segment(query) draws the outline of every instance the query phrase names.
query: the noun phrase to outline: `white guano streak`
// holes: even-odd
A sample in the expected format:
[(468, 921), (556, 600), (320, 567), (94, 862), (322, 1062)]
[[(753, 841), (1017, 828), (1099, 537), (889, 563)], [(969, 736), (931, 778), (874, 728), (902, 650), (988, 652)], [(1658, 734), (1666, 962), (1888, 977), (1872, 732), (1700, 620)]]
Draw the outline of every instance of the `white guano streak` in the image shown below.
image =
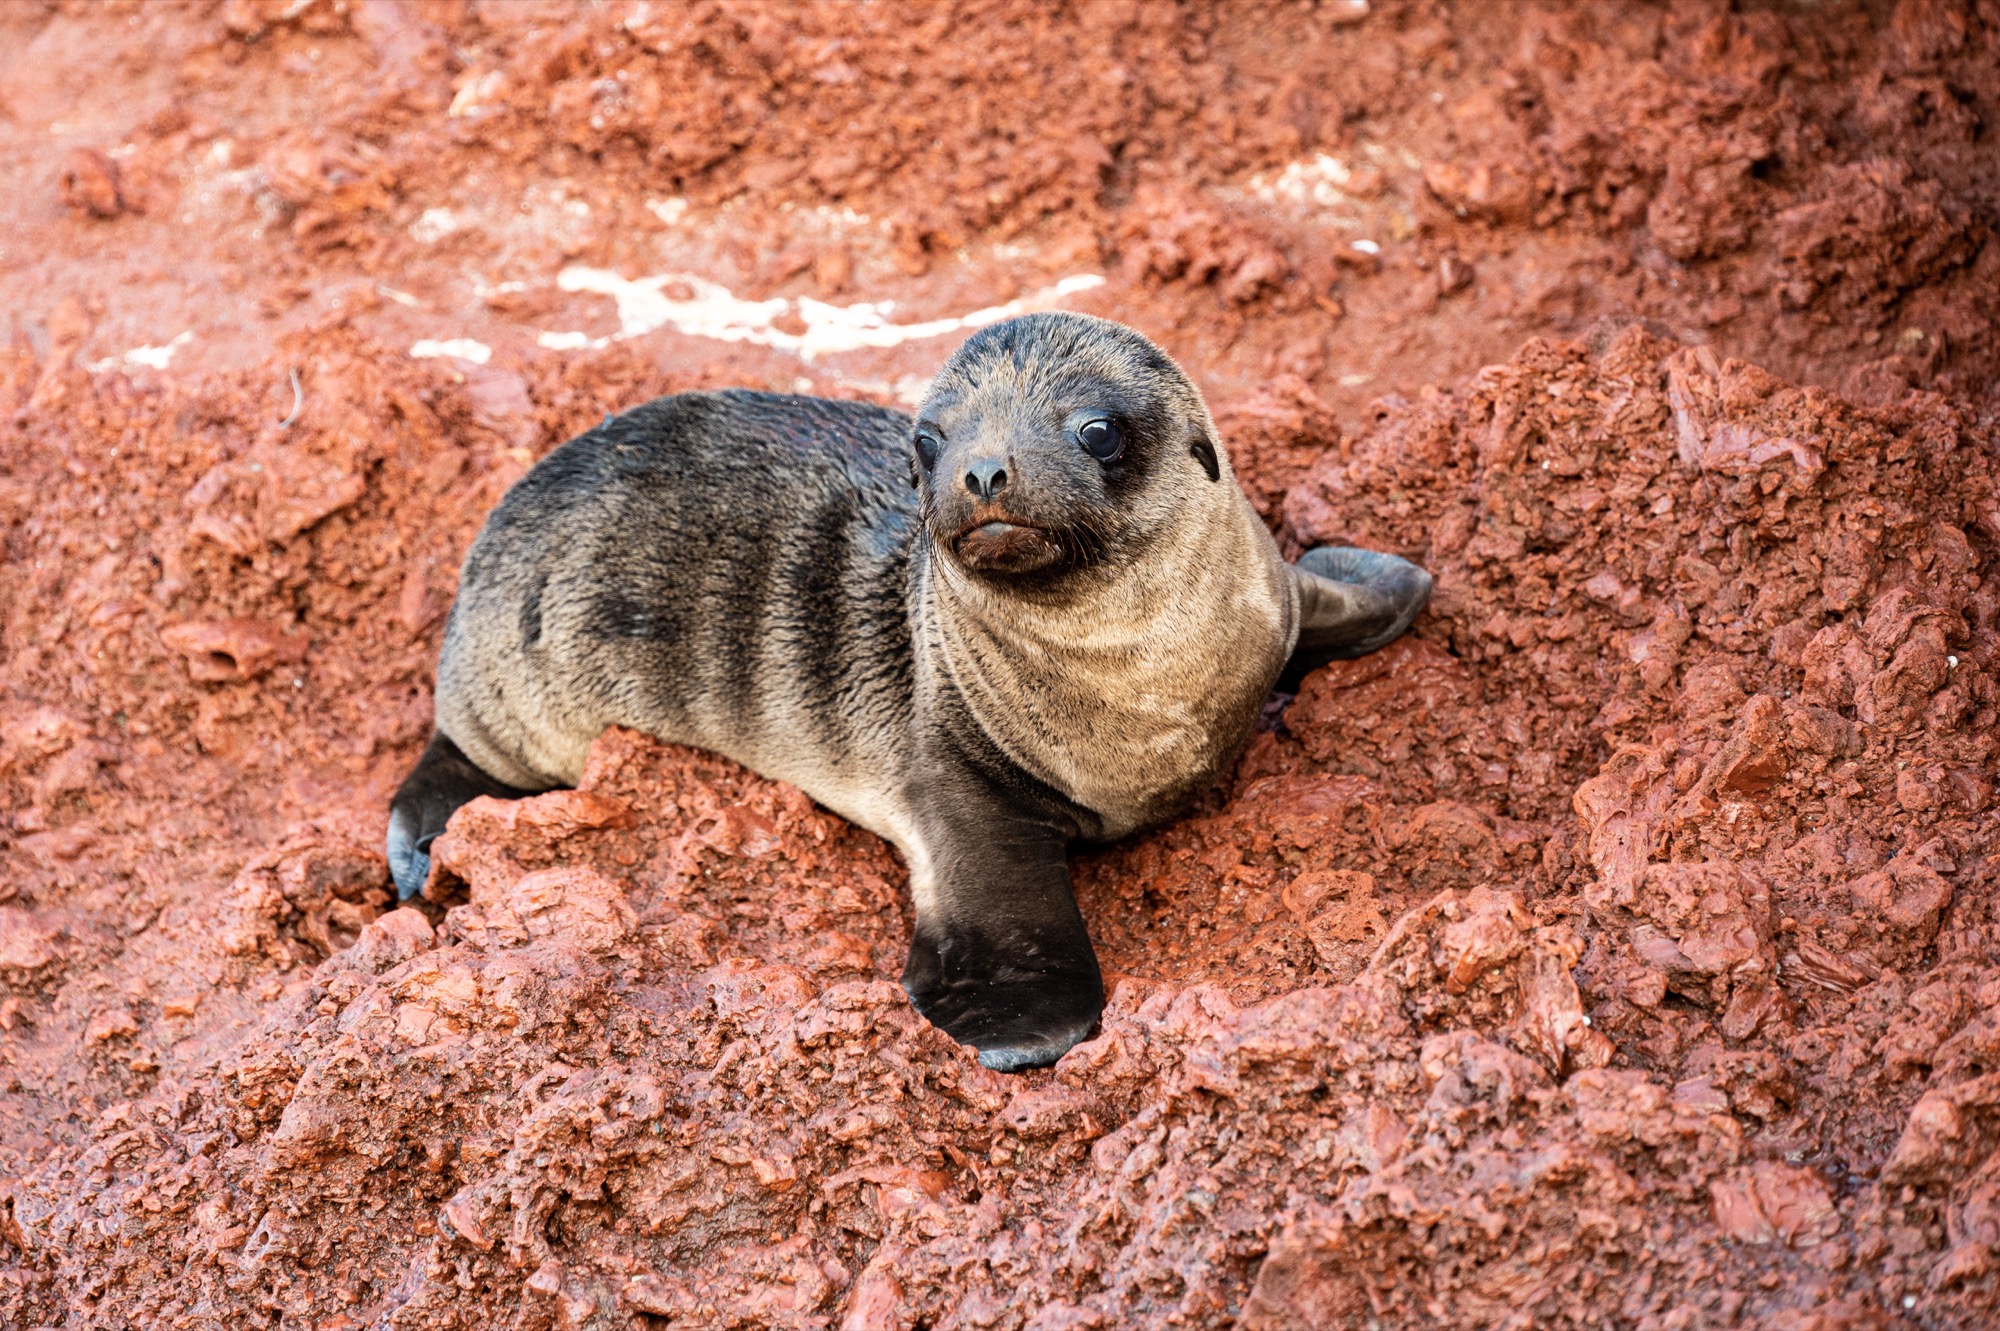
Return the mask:
[(165, 370), (172, 360), (176, 351), (193, 339), (192, 330), (185, 330), (165, 344), (156, 346), (143, 346), (129, 350), (121, 356), (115, 356), (89, 363), (87, 368), (94, 373), (101, 373), (120, 366), (141, 366), (157, 370)]
[[(1067, 296), (1102, 285), (1106, 279), (1096, 274), (1073, 275), (1015, 300), (958, 316), (907, 324), (891, 323), (894, 301), (834, 305), (807, 297), (753, 301), (740, 298), (719, 285), (689, 274), (661, 274), (634, 280), (607, 270), (572, 265), (557, 275), (557, 286), (564, 291), (604, 294), (616, 302), (621, 327), (617, 333), (595, 339), (581, 332), (543, 332), (537, 340), (542, 347), (557, 350), (597, 348), (669, 327), (681, 333), (731, 342), (747, 342), (792, 352), (808, 363), (822, 355), (867, 348), (885, 348), (990, 324), (1019, 314), (1049, 308)], [(788, 332), (773, 325), (789, 312), (805, 324), (804, 332)], [(666, 288), (679, 285), (692, 294), (683, 300), (667, 296)]]
[(492, 356), (491, 347), (467, 337), (441, 340), (427, 339), (418, 341), (409, 348), (408, 355), (413, 358), (454, 358), (480, 365), (486, 364)]

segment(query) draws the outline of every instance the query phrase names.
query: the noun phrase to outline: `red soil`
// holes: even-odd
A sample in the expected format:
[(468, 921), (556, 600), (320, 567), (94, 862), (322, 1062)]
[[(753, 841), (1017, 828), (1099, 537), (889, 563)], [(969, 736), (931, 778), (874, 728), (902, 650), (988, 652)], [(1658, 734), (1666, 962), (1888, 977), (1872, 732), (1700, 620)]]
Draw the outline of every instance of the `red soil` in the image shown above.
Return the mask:
[[(9, 338), (0, 369), (0, 1323), (10, 1326), (1475, 1327), (1977, 1327), (2000, 1317), (2000, 576), (1993, 292), (2000, 286), (2000, 7), (1988, 0), (1529, 8), (1415, 3), (815, 5), (231, 0), (0, 8), (0, 281)], [(894, 984), (907, 932), (901, 868), (878, 841), (728, 763), (614, 732), (599, 743), (583, 790), (466, 809), (439, 850), (459, 903), (385, 912), (384, 804), (426, 734), (436, 638), (465, 545), (506, 485), (581, 425), (667, 390), (723, 382), (889, 398), (922, 381), (957, 334), (814, 356), (670, 329), (559, 350), (621, 329), (610, 300), (557, 277), (572, 264), (634, 277), (685, 272), (784, 307), (763, 335), (805, 332), (822, 302), (895, 301), (894, 323), (950, 317), (1103, 274), (1060, 302), (1138, 324), (1207, 387), (1249, 489), (1290, 546), (1345, 539), (1421, 558), (1440, 590), (1410, 639), (1312, 676), (1222, 787), (1172, 827), (1078, 861), (1079, 894), (1115, 985), (1103, 1033), (1048, 1072), (1001, 1078), (922, 1024)], [(485, 363), (407, 352), (458, 338), (492, 349)]]

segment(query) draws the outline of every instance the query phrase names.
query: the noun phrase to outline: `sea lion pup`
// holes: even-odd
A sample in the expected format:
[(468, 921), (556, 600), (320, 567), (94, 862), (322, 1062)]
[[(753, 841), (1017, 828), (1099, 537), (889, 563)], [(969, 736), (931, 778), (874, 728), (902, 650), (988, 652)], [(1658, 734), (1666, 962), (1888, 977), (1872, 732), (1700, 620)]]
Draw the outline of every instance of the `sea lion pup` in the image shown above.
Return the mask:
[(1203, 399), (1180, 367), (1138, 333), (1100, 318), (1044, 312), (995, 324), (970, 337), (942, 368), (915, 418), (878, 406), (745, 391), (685, 393), (640, 406), (557, 448), (506, 494), (470, 550), (444, 638), (436, 689), (436, 734), (393, 800), (387, 853), (402, 897), (423, 889), (431, 843), (456, 807), (479, 794), (509, 797), (576, 783), (593, 739), (614, 724), (720, 753), (805, 793), (893, 843), (909, 867), (916, 923), (903, 983), (919, 1011), (998, 1070), (1048, 1065), (1090, 1032), (1104, 1003), (1102, 979), (1066, 870), (1070, 842), (1113, 840), (1170, 816), (1233, 761), (1277, 680), (1385, 645), (1403, 631), (1429, 597), (1430, 577), (1396, 556), (1325, 547), (1288, 566), (1239, 488)]

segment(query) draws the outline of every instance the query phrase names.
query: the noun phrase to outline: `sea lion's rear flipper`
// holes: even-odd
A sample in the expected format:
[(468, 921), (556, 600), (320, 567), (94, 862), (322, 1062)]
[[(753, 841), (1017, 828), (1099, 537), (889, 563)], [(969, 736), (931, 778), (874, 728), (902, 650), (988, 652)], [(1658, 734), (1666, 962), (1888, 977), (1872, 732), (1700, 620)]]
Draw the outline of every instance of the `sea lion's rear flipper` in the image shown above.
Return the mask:
[(511, 800), (533, 793), (503, 783), (476, 766), (451, 739), (440, 732), (434, 733), (415, 768), (402, 783), (392, 801), (387, 839), (387, 855), (400, 900), (408, 900), (420, 894), (429, 873), (431, 844), (457, 808), (482, 794)]
[(1315, 547), (1289, 567), (1300, 592), (1300, 635), (1277, 686), (1281, 691), (1295, 691), (1307, 673), (1331, 661), (1362, 656), (1389, 644), (1405, 631), (1430, 598), (1432, 576), (1411, 562), (1393, 555), (1345, 547)]

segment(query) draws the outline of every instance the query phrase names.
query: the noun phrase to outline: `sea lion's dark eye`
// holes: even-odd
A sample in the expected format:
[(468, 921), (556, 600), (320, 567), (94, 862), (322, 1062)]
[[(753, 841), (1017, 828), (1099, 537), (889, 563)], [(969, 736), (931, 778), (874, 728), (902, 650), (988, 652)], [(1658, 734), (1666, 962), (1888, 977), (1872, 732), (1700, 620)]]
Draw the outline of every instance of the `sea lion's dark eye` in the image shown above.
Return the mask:
[(940, 450), (939, 440), (926, 433), (920, 433), (915, 436), (915, 445), (918, 457), (924, 469), (928, 471), (935, 466)]
[(1077, 430), (1078, 441), (1084, 449), (1101, 462), (1108, 462), (1119, 456), (1123, 447), (1122, 433), (1115, 422), (1102, 418), (1094, 418), (1083, 423)]

